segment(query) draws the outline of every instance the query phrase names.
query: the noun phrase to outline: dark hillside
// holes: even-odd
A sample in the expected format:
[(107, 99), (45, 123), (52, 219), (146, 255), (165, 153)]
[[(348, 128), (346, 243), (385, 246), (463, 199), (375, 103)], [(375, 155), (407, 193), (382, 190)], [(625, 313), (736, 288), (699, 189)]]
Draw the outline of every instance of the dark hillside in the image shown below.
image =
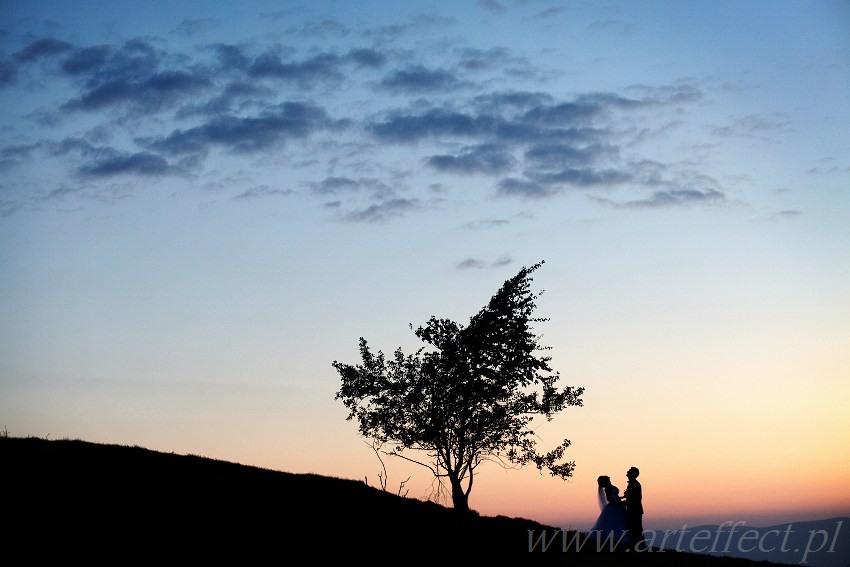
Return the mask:
[(466, 554), (470, 556), (517, 556), (564, 561), (571, 565), (637, 564), (641, 565), (750, 566), (759, 564), (749, 561), (670, 552), (630, 554), (564, 553), (560, 543), (551, 546), (548, 554), (529, 553), (529, 530), (538, 535), (545, 529), (553, 536), (559, 531), (522, 518), (462, 516), (440, 505), (393, 495), (357, 481), (317, 475), (280, 472), (201, 457), (162, 453), (138, 447), (98, 444), (82, 441), (0, 437), (0, 467), (4, 490), (4, 539), (34, 558), (59, 552), (65, 558), (120, 554), (116, 559), (132, 556), (188, 557), (193, 559), (258, 556), (273, 559), (343, 556), (352, 559), (411, 557), (426, 561)]

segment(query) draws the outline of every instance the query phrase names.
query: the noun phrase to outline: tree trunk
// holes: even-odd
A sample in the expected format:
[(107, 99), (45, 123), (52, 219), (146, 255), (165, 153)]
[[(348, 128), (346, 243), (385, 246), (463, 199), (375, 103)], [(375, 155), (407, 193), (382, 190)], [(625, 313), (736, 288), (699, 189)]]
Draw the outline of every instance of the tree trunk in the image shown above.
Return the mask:
[(452, 496), (453, 508), (461, 512), (469, 512), (468, 496), (463, 489), (459, 479), (450, 478), (452, 490)]

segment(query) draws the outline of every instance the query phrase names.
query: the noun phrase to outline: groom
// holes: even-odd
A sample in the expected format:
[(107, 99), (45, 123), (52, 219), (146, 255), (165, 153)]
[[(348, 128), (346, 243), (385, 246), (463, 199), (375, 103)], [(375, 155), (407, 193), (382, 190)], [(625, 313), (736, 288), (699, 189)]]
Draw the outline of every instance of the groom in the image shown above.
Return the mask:
[(625, 503), (626, 507), (628, 527), (631, 537), (632, 544), (636, 545), (644, 540), (643, 536), (642, 517), (643, 513), (642, 500), (642, 489), (641, 485), (637, 480), (639, 473), (639, 469), (635, 467), (631, 467), (627, 472), (628, 484), (625, 490), (623, 499)]

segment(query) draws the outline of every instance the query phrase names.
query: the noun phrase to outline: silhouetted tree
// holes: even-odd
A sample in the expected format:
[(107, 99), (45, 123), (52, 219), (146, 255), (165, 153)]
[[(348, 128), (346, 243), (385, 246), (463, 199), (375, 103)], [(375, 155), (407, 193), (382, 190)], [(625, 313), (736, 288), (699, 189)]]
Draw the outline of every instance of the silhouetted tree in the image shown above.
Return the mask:
[[(363, 337), (359, 342), (362, 363), (355, 366), (334, 361), (333, 365), (341, 377), (341, 387), (336, 395), (350, 411), (347, 419), (357, 418), (360, 433), (392, 447), (390, 453), (429, 468), (440, 483), (447, 477), (451, 487), (453, 507), (464, 512), (469, 510), (468, 500), (476, 468), (486, 460), (506, 460), (520, 466), (532, 463), (540, 470), (547, 468), (554, 477), (569, 478), (572, 474), (575, 462), (559, 462), (571, 442), (567, 439), (546, 454), (537, 453), (532, 421), (535, 415), (543, 415), (548, 420), (568, 406), (581, 406), (584, 388), (568, 387), (557, 389), (559, 375), (549, 367), (550, 357), (540, 354), (551, 347), (542, 347), (530, 324), (548, 320), (532, 317), (537, 297), (530, 289), (531, 273), (542, 265), (542, 260), (506, 281), (485, 307), (472, 317), (466, 327), (447, 319), (432, 318), (413, 332), (427, 345), (407, 356), (398, 348), (390, 359), (380, 351), (373, 353)], [(407, 449), (419, 451), (428, 459), (415, 460), (402, 454)]]

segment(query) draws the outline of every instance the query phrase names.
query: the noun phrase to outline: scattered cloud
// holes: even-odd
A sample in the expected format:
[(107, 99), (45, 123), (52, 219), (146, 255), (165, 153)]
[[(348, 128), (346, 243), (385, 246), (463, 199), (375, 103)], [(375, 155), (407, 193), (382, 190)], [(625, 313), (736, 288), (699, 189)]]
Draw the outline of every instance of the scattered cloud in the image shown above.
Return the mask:
[(461, 270), (476, 269), (484, 269), (500, 267), (511, 264), (514, 261), (507, 255), (503, 255), (493, 261), (487, 261), (470, 257), (463, 260), (456, 265), (456, 268)]
[(688, 189), (678, 189), (666, 191), (656, 191), (647, 198), (618, 202), (605, 198), (593, 198), (599, 202), (619, 208), (630, 208), (634, 209), (666, 207), (698, 204), (715, 203), (725, 200), (725, 196), (722, 192), (711, 189), (706, 190)]
[(460, 228), (466, 230), (486, 230), (498, 228), (510, 224), (510, 221), (503, 219), (485, 219), (487, 220), (474, 221), (463, 224)]
[(174, 30), (175, 34), (183, 36), (190, 37), (208, 30), (217, 28), (221, 25), (221, 21), (213, 18), (200, 18), (198, 19), (184, 19)]
[(481, 269), (486, 267), (486, 263), (478, 259), (470, 258), (466, 258), (457, 264), (457, 269)]
[(602, 186), (609, 186), (624, 183), (633, 179), (629, 172), (610, 169), (597, 170), (590, 168), (565, 168), (555, 172), (531, 172), (530, 178), (539, 185), (567, 185), (583, 187)]
[(426, 160), (427, 164), (437, 170), (443, 172), (465, 174), (474, 174), (479, 173), (491, 175), (504, 173), (512, 169), (516, 161), (513, 157), (504, 147), (493, 144), (485, 144), (468, 148), (457, 155), (438, 155), (432, 156)]
[(719, 126), (712, 129), (712, 134), (723, 137), (737, 136), (750, 137), (764, 137), (776, 133), (787, 132), (790, 128), (791, 122), (789, 118), (783, 114), (779, 113), (771, 114), (751, 114), (740, 117), (731, 118), (730, 123), (724, 126)]
[(252, 200), (260, 197), (275, 196), (284, 196), (292, 194), (294, 191), (290, 189), (274, 189), (266, 185), (260, 185), (251, 188), (240, 194), (233, 197), (234, 200)]
[(141, 176), (157, 176), (179, 171), (175, 168), (171, 167), (165, 159), (157, 155), (145, 152), (126, 154), (116, 152), (81, 167), (77, 170), (81, 175), (89, 177), (109, 177), (122, 174), (133, 174)]
[(477, 116), (451, 110), (434, 108), (423, 113), (409, 114), (402, 112), (393, 112), (384, 120), (367, 124), (367, 129), (381, 141), (390, 143), (395, 142), (415, 142), (423, 138), (441, 136), (476, 137), (486, 136), (492, 137), (497, 126), (495, 118), (490, 116)]
[(221, 69), (227, 71), (238, 70), (247, 68), (251, 63), (249, 55), (245, 53), (244, 47), (227, 44), (215, 44), (206, 48), (214, 51), (218, 63)]
[(42, 38), (31, 43), (13, 55), (13, 58), (20, 63), (28, 63), (42, 58), (51, 57), (72, 49), (72, 45), (68, 42), (57, 40), (53, 38)]
[(339, 69), (343, 61), (340, 57), (329, 53), (323, 53), (302, 61), (283, 61), (278, 54), (273, 52), (266, 52), (255, 59), (248, 68), (248, 76), (258, 78), (270, 78), (293, 82), (304, 88), (309, 88), (320, 82), (339, 82), (345, 77)]
[(800, 210), (783, 210), (774, 214), (771, 218), (776, 219), (790, 219), (798, 217), (803, 214)]
[(455, 90), (467, 84), (460, 80), (452, 73), (443, 69), (429, 69), (423, 66), (414, 66), (393, 71), (386, 75), (380, 82), (380, 86), (386, 89), (398, 92), (416, 93), (429, 92), (442, 92)]
[(0, 60), (0, 88), (3, 88), (13, 83), (17, 75), (17, 66), (13, 62), (5, 60)]
[(378, 68), (383, 67), (387, 60), (386, 55), (374, 49), (357, 48), (349, 50), (346, 59), (353, 62), (359, 67)]
[(62, 70), (67, 74), (73, 76), (91, 73), (105, 66), (114, 51), (112, 47), (108, 45), (100, 45), (83, 48), (76, 48), (62, 61), (61, 66)]
[(319, 195), (330, 195), (349, 194), (364, 192), (368, 192), (370, 197), (376, 200), (385, 201), (395, 196), (395, 190), (390, 186), (380, 179), (362, 177), (357, 179), (341, 176), (330, 176), (317, 183), (310, 184), (312, 192)]
[(308, 103), (294, 102), (287, 102), (253, 117), (240, 117), (229, 115), (215, 117), (202, 125), (185, 130), (175, 130), (166, 137), (137, 140), (143, 145), (158, 151), (176, 155), (192, 153), (203, 154), (212, 146), (218, 146), (237, 153), (248, 153), (269, 147), (293, 138), (299, 139), (307, 137), (318, 130), (342, 128), (345, 124), (341, 121), (331, 119), (323, 108)]
[(598, 31), (603, 30), (608, 31), (612, 31), (623, 34), (632, 32), (634, 28), (633, 24), (614, 19), (607, 19), (603, 20), (596, 20), (587, 25), (587, 29), (594, 31)]
[(210, 98), (201, 104), (189, 104), (181, 108), (177, 113), (177, 117), (182, 118), (194, 115), (218, 115), (229, 114), (239, 111), (245, 106), (257, 106), (260, 102), (274, 97), (274, 90), (270, 88), (243, 80), (239, 80), (225, 85), (218, 94)]
[(562, 168), (575, 167), (605, 159), (613, 159), (617, 157), (618, 148), (606, 143), (596, 143), (583, 146), (556, 142), (551, 143), (534, 144), (525, 151), (525, 157), (528, 162), (539, 168)]
[(499, 13), (504, 12), (506, 9), (504, 5), (497, 0), (478, 0), (478, 4), (484, 9), (492, 12)]
[(394, 40), (411, 32), (421, 32), (428, 29), (439, 29), (454, 25), (457, 21), (453, 17), (436, 14), (419, 14), (412, 17), (406, 22), (387, 25), (366, 29), (361, 32), (362, 37), (367, 38), (381, 42)]
[(479, 71), (504, 68), (507, 65), (512, 64), (529, 65), (529, 62), (524, 58), (513, 56), (510, 50), (504, 47), (496, 47), (485, 50), (469, 48), (461, 49), (457, 51), (459, 58), (458, 66), (467, 71)]
[(345, 26), (336, 20), (326, 19), (321, 21), (307, 24), (297, 30), (295, 34), (305, 37), (309, 37), (323, 39), (330, 37), (346, 37), (351, 31)]
[[(36, 67), (47, 77), (68, 82), (77, 92), (54, 108), (41, 108), (31, 118), (45, 124), (60, 124), (63, 118), (82, 114), (105, 117), (85, 138), (112, 144), (116, 124), (136, 126), (142, 134), (115, 146), (97, 146), (81, 138), (0, 146), (0, 168), (7, 170), (33, 159), (35, 151), (72, 158), (72, 172), (90, 178), (183, 174), (200, 166), (213, 149), (244, 156), (271, 152), (292, 142), (322, 135), (365, 132), (369, 138), (350, 154), (389, 151), (417, 152), (417, 145), (427, 145), (418, 162), (444, 175), (492, 177), (495, 196), (533, 200), (552, 198), (568, 190), (627, 189), (632, 197), (608, 205), (636, 208), (716, 203), (725, 197), (718, 183), (692, 183), (672, 164), (636, 159), (630, 144), (647, 138), (647, 129), (636, 129), (630, 113), (650, 108), (673, 107), (699, 100), (702, 91), (684, 80), (672, 85), (632, 85), (620, 92), (588, 92), (560, 98), (546, 91), (492, 90), (469, 79), (476, 73), (529, 65), (505, 47), (445, 49), (454, 66), (410, 64), (393, 68), (391, 62), (405, 59), (378, 42), (341, 51), (315, 49), (305, 56), (290, 47), (218, 43), (204, 45), (190, 53), (167, 52), (146, 38), (113, 44), (79, 45), (47, 36), (29, 42), (0, 64), (0, 88), (15, 81), (21, 68), (46, 60), (54, 63)], [(379, 222), (426, 208), (416, 197), (400, 198), (391, 175), (381, 178), (378, 168), (340, 154), (329, 157), (328, 170), (341, 169), (315, 182), (303, 182), (316, 196), (334, 196), (345, 221)], [(308, 91), (330, 95), (344, 83), (378, 88), (391, 95), (371, 113), (345, 116), (346, 106), (332, 106), (341, 117), (331, 117), (323, 99), (304, 95)], [(715, 134), (774, 132), (786, 127), (789, 121), (780, 115), (749, 115)], [(340, 37), (351, 33), (332, 19), (289, 32), (317, 37)], [(216, 20), (202, 18), (182, 21), (173, 32), (188, 38), (220, 25)], [(437, 27), (454, 25), (455, 21), (429, 13), (401, 26)], [(246, 199), (282, 193), (261, 184), (233, 198)], [(484, 10), (500, 11), (503, 4), (493, 1), (479, 3)], [(363, 75), (384, 69), (376, 84)], [(383, 30), (367, 34), (406, 33), (407, 29)], [(554, 17), (560, 9), (542, 11), (538, 17)], [(324, 147), (351, 148), (352, 144), (328, 144)]]
[(839, 173), (843, 174), (850, 173), (850, 166), (832, 166), (826, 167), (822, 166), (819, 166), (806, 170), (806, 173), (820, 175), (826, 174)]
[(396, 217), (400, 217), (410, 212), (419, 210), (423, 208), (423, 204), (417, 199), (395, 198), (367, 206), (367, 207), (349, 212), (343, 215), (342, 220), (352, 222), (382, 222)]
[(313, 186), (313, 191), (320, 194), (335, 194), (339, 192), (352, 191), (357, 191), (360, 189), (360, 185), (356, 180), (345, 177), (328, 177)]
[(549, 19), (559, 15), (564, 12), (564, 8), (552, 7), (554, 8), (549, 8), (538, 13), (533, 16), (534, 19)]
[(498, 194), (501, 196), (518, 197), (530, 199), (539, 199), (553, 196), (560, 191), (556, 188), (551, 186), (515, 178), (504, 178), (498, 184)]
[(126, 104), (143, 113), (157, 112), (164, 107), (170, 106), (181, 97), (193, 94), (212, 85), (205, 76), (183, 71), (166, 71), (150, 75), (141, 80), (116, 79), (106, 81), (89, 90), (82, 96), (69, 101), (61, 107), (65, 110), (95, 111), (108, 107)]

